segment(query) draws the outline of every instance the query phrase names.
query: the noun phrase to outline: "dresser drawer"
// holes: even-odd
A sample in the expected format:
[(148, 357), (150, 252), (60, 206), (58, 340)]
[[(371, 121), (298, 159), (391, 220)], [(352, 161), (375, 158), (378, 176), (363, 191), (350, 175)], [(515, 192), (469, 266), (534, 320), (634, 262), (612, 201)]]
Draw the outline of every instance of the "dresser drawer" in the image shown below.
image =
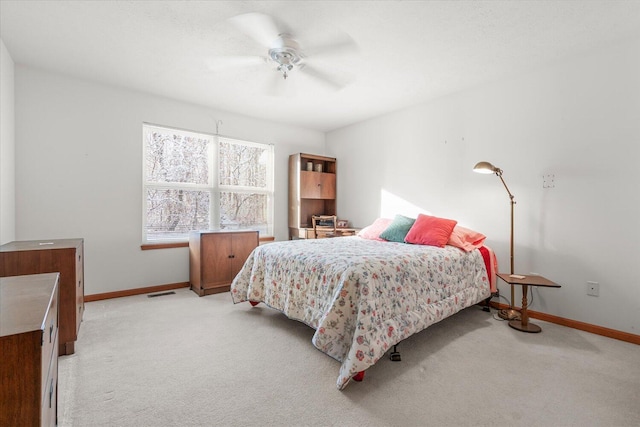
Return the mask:
[(47, 374), (50, 368), (50, 362), (53, 356), (57, 359), (58, 351), (58, 289), (57, 287), (52, 297), (50, 307), (49, 305), (47, 315), (43, 324), (42, 337), (42, 348), (41, 369), (43, 385), (47, 377)]
[(84, 266), (83, 255), (83, 244), (81, 244), (80, 249), (76, 254), (76, 293), (75, 297), (76, 305), (75, 320), (76, 318), (76, 335), (78, 334), (83, 315), (84, 309), (84, 271), (83, 264)]
[[(40, 416), (41, 422), (41, 426), (55, 426), (57, 423), (57, 393), (58, 371), (58, 357), (57, 352), (54, 351), (51, 355), (50, 363), (46, 374), (46, 378), (42, 384), (42, 396)], [(58, 342), (57, 333), (55, 338), (53, 348), (57, 348)]]

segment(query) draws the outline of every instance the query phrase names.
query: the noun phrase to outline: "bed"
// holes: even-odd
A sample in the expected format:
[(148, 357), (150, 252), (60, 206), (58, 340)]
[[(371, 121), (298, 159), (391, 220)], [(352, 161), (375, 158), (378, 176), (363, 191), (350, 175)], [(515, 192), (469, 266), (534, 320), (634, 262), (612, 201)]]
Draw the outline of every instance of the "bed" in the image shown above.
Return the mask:
[(311, 342), (318, 349), (341, 362), (337, 383), (338, 390), (346, 387), (354, 376), (363, 374), (366, 369), (376, 363), (390, 348), (406, 338), (455, 313), (488, 298), (495, 287), (495, 258), (489, 248), (483, 247), (467, 252), (452, 246), (439, 247), (373, 240), (351, 236), (325, 239), (297, 240), (271, 243), (256, 247), (230, 286), (233, 303), (249, 301), (255, 304), (261, 302), (295, 320), (301, 321), (316, 330)]

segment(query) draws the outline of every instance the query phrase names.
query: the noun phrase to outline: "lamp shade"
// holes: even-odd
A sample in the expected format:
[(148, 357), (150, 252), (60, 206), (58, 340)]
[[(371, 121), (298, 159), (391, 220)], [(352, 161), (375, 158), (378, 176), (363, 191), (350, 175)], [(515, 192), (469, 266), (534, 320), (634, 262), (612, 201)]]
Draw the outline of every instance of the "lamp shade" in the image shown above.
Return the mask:
[(489, 174), (498, 172), (500, 169), (494, 166), (490, 163), (485, 161), (481, 161), (476, 164), (473, 169), (474, 172)]

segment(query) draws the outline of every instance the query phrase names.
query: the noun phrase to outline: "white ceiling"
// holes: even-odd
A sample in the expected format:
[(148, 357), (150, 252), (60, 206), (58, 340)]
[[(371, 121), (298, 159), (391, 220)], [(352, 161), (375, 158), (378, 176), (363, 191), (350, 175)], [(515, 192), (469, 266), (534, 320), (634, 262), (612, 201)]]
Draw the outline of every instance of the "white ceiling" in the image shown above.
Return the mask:
[[(0, 35), (15, 62), (91, 80), (164, 96), (226, 111), (327, 131), (438, 97), (529, 70), (547, 63), (622, 39), (640, 36), (640, 1), (207, 1), (22, 1), (0, 0)], [(285, 84), (295, 86), (295, 95), (271, 96), (268, 89), (279, 75), (265, 64), (253, 67), (212, 71), (207, 64), (221, 56), (248, 55), (266, 55), (266, 50), (230, 23), (229, 17), (257, 10), (272, 16), (286, 24), (303, 48), (346, 33), (358, 44), (357, 54), (333, 57), (333, 62), (317, 60), (314, 65), (326, 72), (353, 79), (349, 85), (336, 91), (294, 70)]]

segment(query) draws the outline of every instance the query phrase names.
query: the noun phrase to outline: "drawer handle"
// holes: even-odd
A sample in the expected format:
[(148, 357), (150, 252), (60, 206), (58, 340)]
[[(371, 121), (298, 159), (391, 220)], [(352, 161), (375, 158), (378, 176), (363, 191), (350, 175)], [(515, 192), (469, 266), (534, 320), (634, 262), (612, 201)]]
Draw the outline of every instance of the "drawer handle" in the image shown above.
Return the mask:
[(52, 398), (54, 389), (53, 384), (53, 379), (52, 377), (50, 385), (49, 398), (49, 408), (52, 408)]
[(52, 335), (54, 326), (53, 319), (50, 327), (49, 330), (49, 341), (51, 344), (52, 340)]

